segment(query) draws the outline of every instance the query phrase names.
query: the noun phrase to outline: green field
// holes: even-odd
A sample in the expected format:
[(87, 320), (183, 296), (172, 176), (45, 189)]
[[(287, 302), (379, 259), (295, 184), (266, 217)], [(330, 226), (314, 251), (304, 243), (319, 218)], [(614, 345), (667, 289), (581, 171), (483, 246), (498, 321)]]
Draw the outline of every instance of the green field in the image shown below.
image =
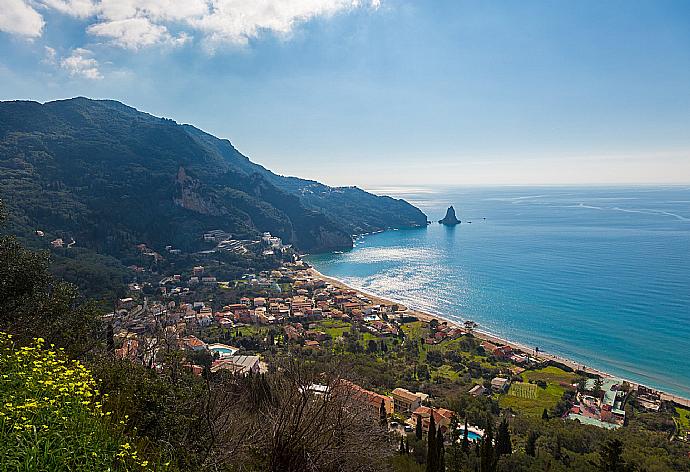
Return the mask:
[(349, 332), (351, 327), (349, 323), (343, 321), (335, 320), (324, 320), (319, 323), (319, 329), (323, 331), (329, 335), (334, 340), (341, 336), (345, 332)]
[(532, 381), (542, 380), (548, 383), (558, 384), (563, 383), (572, 384), (576, 382), (578, 378), (576, 374), (563, 371), (563, 370), (553, 366), (549, 366), (542, 369), (531, 371), (527, 371), (522, 374), (523, 379), (527, 382), (531, 380)]
[(538, 388), (536, 384), (522, 383), (515, 383), (510, 386), (508, 394), (516, 397), (528, 399), (535, 400), (537, 399), (538, 391), (537, 393)]
[(680, 417), (675, 418), (680, 434), (690, 432), (690, 410), (684, 409), (685, 408), (676, 407), (676, 411)]
[[(550, 410), (558, 403), (566, 389), (562, 384), (570, 384), (575, 382), (577, 378), (576, 374), (566, 372), (556, 367), (551, 366), (538, 370), (523, 372), (522, 377), (525, 383), (516, 383), (512, 385), (508, 393), (499, 396), (498, 400), (500, 408), (511, 408), (514, 412), (519, 412), (528, 416), (540, 417), (544, 409)], [(529, 380), (533, 381), (542, 380), (548, 385), (545, 389), (533, 384), (529, 384)], [(517, 392), (512, 391), (518, 385)]]

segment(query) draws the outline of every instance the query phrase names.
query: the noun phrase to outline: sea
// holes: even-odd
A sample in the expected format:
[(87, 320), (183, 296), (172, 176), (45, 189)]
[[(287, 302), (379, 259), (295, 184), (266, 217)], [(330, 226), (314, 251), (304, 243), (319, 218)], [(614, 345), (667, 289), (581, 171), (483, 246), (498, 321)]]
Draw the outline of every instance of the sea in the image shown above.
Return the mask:
[[(432, 223), (426, 227), (386, 231), (357, 237), (352, 251), (307, 256), (317, 270), (361, 290), (452, 320), (473, 320), (489, 333), (571, 359), (577, 363), (690, 399), (690, 186), (645, 187), (421, 187), (374, 187), (368, 191), (405, 199), (425, 212)], [(436, 223), (452, 204), (462, 223), (452, 228)]]

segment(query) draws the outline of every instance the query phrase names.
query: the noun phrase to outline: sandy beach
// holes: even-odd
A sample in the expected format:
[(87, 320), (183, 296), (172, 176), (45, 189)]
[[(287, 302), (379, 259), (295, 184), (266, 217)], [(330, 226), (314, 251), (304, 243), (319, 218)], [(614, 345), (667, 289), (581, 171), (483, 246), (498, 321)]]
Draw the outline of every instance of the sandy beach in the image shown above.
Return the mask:
[[(540, 350), (536, 352), (534, 347), (529, 346), (499, 337), (484, 330), (479, 326), (473, 330), (473, 336), (497, 344), (507, 345), (516, 350), (521, 351), (541, 361), (556, 361), (573, 369), (610, 378), (620, 378), (636, 388), (641, 384), (636, 382), (593, 368), (563, 357)], [(322, 279), (339, 288), (354, 291), (371, 300), (374, 304), (387, 305), (397, 305), (404, 308), (407, 313), (423, 321), (429, 322), (434, 319), (442, 323), (461, 328), (465, 327), (460, 323), (443, 317), (412, 308), (401, 302), (384, 298), (350, 286), (338, 279), (324, 275), (311, 266), (307, 272), (314, 278)], [(659, 392), (663, 400), (671, 401), (686, 407), (690, 407), (690, 399), (666, 393), (657, 389), (653, 389)]]

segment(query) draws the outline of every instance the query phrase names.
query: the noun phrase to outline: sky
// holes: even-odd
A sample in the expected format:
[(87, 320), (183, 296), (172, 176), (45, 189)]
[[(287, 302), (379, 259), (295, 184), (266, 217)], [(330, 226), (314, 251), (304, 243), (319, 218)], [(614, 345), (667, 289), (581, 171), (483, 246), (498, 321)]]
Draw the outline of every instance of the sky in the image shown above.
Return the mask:
[(41, 102), (77, 96), (116, 99), (143, 111), (193, 125), (230, 141), (245, 155), (278, 173), (316, 179), (328, 184), (362, 186), (440, 184), (477, 185), (643, 184), (690, 183), (690, 1), (617, 1), (311, 0), (0, 0), (0, 100), (28, 99)]

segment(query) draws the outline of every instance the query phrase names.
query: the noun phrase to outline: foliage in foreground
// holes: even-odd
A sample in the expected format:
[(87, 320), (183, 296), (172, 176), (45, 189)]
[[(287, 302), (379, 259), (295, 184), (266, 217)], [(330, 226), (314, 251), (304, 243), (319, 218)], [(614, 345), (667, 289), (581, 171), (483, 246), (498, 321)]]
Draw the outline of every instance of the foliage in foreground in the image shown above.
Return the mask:
[(66, 470), (108, 471), (149, 470), (149, 462), (141, 458), (135, 448), (108, 419), (109, 413), (103, 411), (95, 381), (87, 368), (77, 361), (67, 359), (60, 351), (45, 349), (43, 339), (39, 338), (31, 345), (19, 347), (9, 334), (0, 331), (0, 462), (5, 470), (47, 471)]

